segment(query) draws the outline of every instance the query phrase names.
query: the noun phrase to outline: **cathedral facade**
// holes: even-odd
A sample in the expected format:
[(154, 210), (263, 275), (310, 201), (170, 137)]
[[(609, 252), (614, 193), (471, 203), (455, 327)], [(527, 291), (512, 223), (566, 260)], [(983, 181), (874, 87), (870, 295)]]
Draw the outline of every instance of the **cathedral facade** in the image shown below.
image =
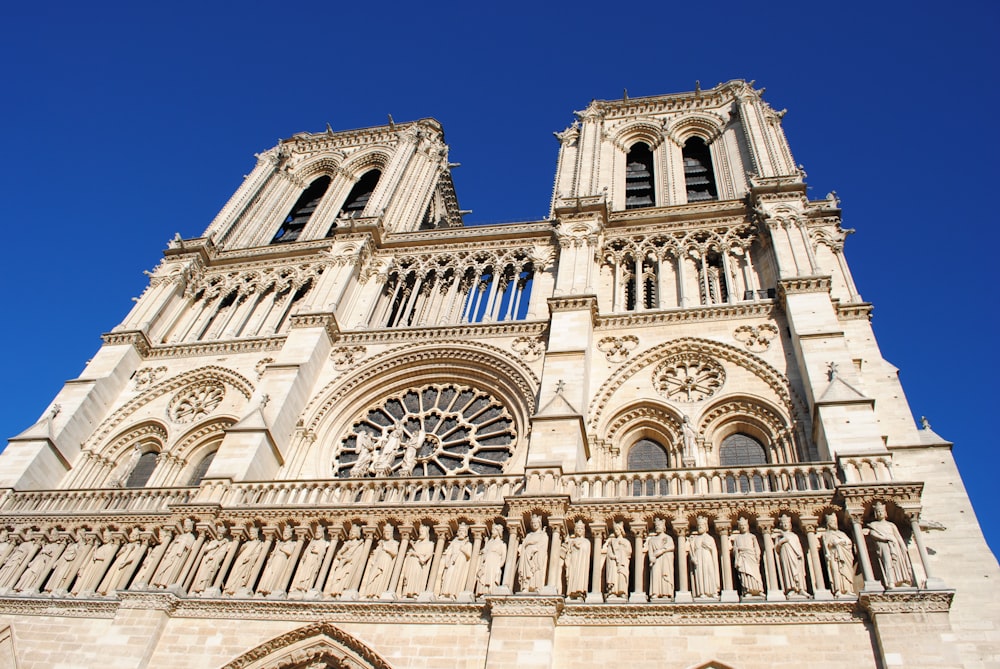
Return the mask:
[(894, 367), (883, 358), (843, 253), (845, 237), (836, 196), (810, 200), (781, 128), (781, 117), (748, 82), (734, 81), (691, 93), (593, 102), (561, 133), (550, 214), (544, 221), (490, 226), (463, 226), (442, 128), (432, 119), (348, 131), (298, 134), (257, 156), (257, 165), (200, 238), (171, 240), (143, 295), (76, 380), (68, 381), (40, 420), (8, 443), (0, 461), (0, 667), (545, 668), (612, 666), (741, 669), (809, 667), (1000, 667), (1000, 568), (986, 545), (946, 441), (913, 420)]

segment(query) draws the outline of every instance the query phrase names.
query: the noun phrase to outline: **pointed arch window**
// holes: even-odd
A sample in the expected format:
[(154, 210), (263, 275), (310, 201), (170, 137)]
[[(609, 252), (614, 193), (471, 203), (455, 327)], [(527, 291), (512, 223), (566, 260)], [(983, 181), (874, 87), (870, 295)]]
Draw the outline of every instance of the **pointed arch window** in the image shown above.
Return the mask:
[(331, 178), (327, 176), (322, 176), (312, 182), (309, 187), (304, 190), (292, 208), (272, 240), (271, 244), (292, 242), (298, 239), (309, 220), (317, 208), (320, 201), (331, 183)]
[(688, 203), (718, 199), (715, 178), (710, 149), (701, 137), (692, 137), (687, 140), (682, 151)]
[(141, 455), (127, 479), (124, 487), (129, 488), (140, 488), (145, 486), (150, 479), (157, 464), (158, 454), (156, 451), (147, 451)]
[(348, 196), (342, 209), (341, 214), (352, 218), (356, 218), (361, 216), (377, 185), (381, 176), (381, 171), (377, 169), (373, 169), (364, 174), (354, 186)]
[(188, 483), (189, 486), (198, 486), (205, 476), (213, 461), (217, 451), (212, 451), (203, 457), (199, 462), (192, 473)]
[(655, 206), (653, 154), (649, 146), (643, 142), (638, 142), (631, 147), (626, 158), (625, 190), (626, 194), (625, 209), (634, 209)]
[(629, 471), (654, 470), (661, 470), (669, 468), (669, 459), (667, 451), (659, 442), (648, 438), (643, 438), (636, 442), (628, 452), (627, 465)]
[(735, 433), (723, 439), (720, 449), (720, 466), (749, 466), (767, 464), (766, 450), (760, 441), (744, 433)]

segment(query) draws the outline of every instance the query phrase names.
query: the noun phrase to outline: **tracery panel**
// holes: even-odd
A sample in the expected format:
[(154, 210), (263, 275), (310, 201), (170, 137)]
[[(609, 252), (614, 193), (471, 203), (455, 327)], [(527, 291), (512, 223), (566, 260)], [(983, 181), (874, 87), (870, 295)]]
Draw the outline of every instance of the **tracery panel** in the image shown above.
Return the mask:
[(450, 474), (500, 474), (513, 452), (516, 436), (513, 417), (505, 405), (488, 393), (477, 388), (452, 384), (431, 384), (418, 389), (410, 389), (384, 399), (353, 424), (351, 433), (340, 445), (334, 467), (339, 477), (390, 476), (440, 476)]

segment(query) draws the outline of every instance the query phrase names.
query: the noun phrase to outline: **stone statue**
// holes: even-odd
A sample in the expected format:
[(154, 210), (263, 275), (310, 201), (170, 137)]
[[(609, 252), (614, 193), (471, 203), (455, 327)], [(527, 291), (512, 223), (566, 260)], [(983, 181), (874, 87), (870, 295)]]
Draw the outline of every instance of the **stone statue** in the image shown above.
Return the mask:
[(214, 587), (214, 582), (230, 548), (229, 530), (224, 524), (218, 523), (216, 530), (215, 537), (205, 545), (202, 551), (202, 556), (190, 588), (192, 594), (204, 593)]
[(0, 529), (0, 564), (4, 560), (13, 549), (16, 543), (11, 539), (10, 532), (5, 528)]
[(913, 574), (907, 551), (906, 544), (895, 524), (888, 520), (886, 508), (883, 502), (877, 501), (872, 506), (874, 520), (866, 525), (865, 532), (871, 543), (881, 568), (883, 583), (886, 588), (913, 586)]
[(140, 537), (140, 531), (138, 527), (133, 527), (128, 536), (128, 543), (121, 547), (115, 560), (107, 572), (97, 590), (98, 594), (105, 595), (112, 594), (117, 590), (126, 588), (145, 553), (146, 546)]
[(537, 592), (544, 587), (547, 566), (548, 536), (542, 525), (542, 520), (540, 516), (532, 513), (530, 521), (531, 531), (526, 535), (518, 548), (517, 575), (521, 592)]
[(429, 537), (429, 526), (421, 523), (418, 530), (418, 538), (409, 545), (403, 562), (400, 583), (400, 594), (404, 597), (415, 597), (426, 590), (431, 562), (434, 554), (434, 544)]
[(633, 550), (631, 543), (626, 536), (623, 521), (614, 521), (612, 532), (605, 541), (601, 551), (602, 562), (604, 563), (606, 594), (610, 597), (626, 597), (628, 593), (629, 573), (629, 566)]
[(373, 458), (373, 453), (375, 446), (372, 436), (367, 431), (359, 431), (356, 436), (356, 447), (358, 456), (349, 473), (350, 477), (365, 477), (369, 472)]
[(854, 579), (856, 571), (853, 542), (843, 531), (839, 530), (836, 514), (830, 513), (825, 516), (826, 530), (822, 533), (821, 543), (825, 559), (830, 582), (830, 588), (835, 596), (854, 595)]
[[(52, 566), (64, 549), (66, 545), (64, 541), (60, 541), (57, 530), (53, 527), (49, 532), (47, 540), (37, 552), (12, 589), (16, 592), (37, 592), (45, 580)], [(40, 535), (39, 540), (44, 540), (46, 535)]]
[(74, 541), (72, 535), (67, 532), (61, 535), (60, 539), (66, 546), (54, 563), (50, 574), (43, 588), (43, 592), (62, 593), (68, 592), (71, 583), (77, 572), (78, 567), (75, 563), (82, 553), (84, 546), (83, 542)]
[(265, 596), (279, 596), (284, 594), (294, 566), (294, 561), (298, 546), (298, 541), (294, 536), (291, 525), (286, 523), (282, 528), (280, 540), (276, 541), (271, 552), (257, 588), (257, 594)]
[(402, 476), (412, 476), (414, 470), (416, 465), (418, 452), (422, 446), (426, 436), (425, 431), (421, 428), (418, 432), (411, 436), (404, 444), (404, 451), (401, 466), (399, 473)]
[(100, 545), (93, 549), (82, 567), (76, 584), (73, 589), (74, 594), (85, 593), (95, 593), (114, 560), (122, 543), (119, 537), (114, 536), (109, 528), (105, 528), (102, 532)]
[(396, 424), (383, 439), (379, 440), (374, 459), (371, 466), (371, 470), (376, 477), (387, 477), (391, 475), (391, 470), (402, 441), (402, 429), (400, 425)]
[(456, 535), (449, 544), (443, 555), (439, 594), (443, 598), (455, 599), (461, 592), (468, 590), (466, 586), (472, 550), (472, 545), (468, 538), (469, 530), (467, 523), (461, 522), (458, 526)]
[(737, 530), (732, 536), (733, 555), (732, 556), (735, 571), (743, 596), (758, 596), (764, 593), (763, 581), (760, 569), (761, 549), (757, 538), (750, 530), (748, 517), (740, 516), (737, 520)]
[(124, 487), (129, 477), (134, 470), (143, 454), (141, 443), (136, 443), (133, 447), (128, 459), (122, 466), (114, 477), (108, 483), (109, 487), (116, 488), (120, 488)]
[(692, 461), (696, 458), (697, 442), (697, 434), (692, 425), (689, 418), (685, 415), (682, 423), (683, 449), (683, 459)]
[(589, 580), (591, 548), (591, 544), (586, 535), (586, 528), (583, 520), (577, 520), (574, 524), (573, 534), (562, 545), (560, 550), (565, 572), (566, 590), (567, 597), (574, 599), (582, 599), (586, 597)]
[(805, 596), (807, 592), (803, 550), (801, 542), (797, 534), (793, 530), (790, 516), (784, 513), (779, 516), (778, 527), (773, 533), (775, 554), (779, 579), (783, 589), (786, 594), (792, 593)]
[(351, 588), (351, 583), (357, 569), (363, 566), (365, 557), (363, 554), (364, 542), (361, 537), (361, 526), (352, 523), (348, 538), (341, 546), (335, 557), (327, 582), (324, 588), (324, 594), (338, 596)]
[(248, 538), (240, 548), (229, 575), (226, 581), (224, 591), (226, 595), (247, 596), (252, 592), (256, 573), (256, 569), (262, 557), (266, 544), (260, 537), (260, 528), (252, 524), (248, 529)]
[(688, 542), (692, 593), (695, 598), (713, 598), (718, 596), (720, 590), (718, 549), (714, 538), (709, 532), (708, 519), (704, 516), (697, 516), (697, 530), (692, 534)]
[(0, 591), (8, 589), (13, 586), (19, 576), (23, 566), (37, 547), (36, 543), (29, 541), (24, 541), (19, 537), (15, 536), (14, 540), (16, 544), (9, 554), (2, 567), (0, 567)]
[(172, 542), (174, 532), (169, 528), (162, 528), (158, 532), (154, 530), (147, 541), (152, 547), (148, 552), (129, 587), (130, 590), (142, 590), (150, 587), (150, 582), (157, 569), (162, 558)]
[(166, 589), (179, 583), (184, 576), (183, 572), (189, 552), (195, 543), (194, 524), (191, 519), (184, 519), (182, 526), (182, 531), (175, 536), (165, 551), (149, 583), (152, 588)]
[(301, 558), (296, 572), (289, 590), (290, 595), (296, 592), (296, 596), (314, 591), (317, 578), (325, 560), (330, 543), (327, 537), (327, 528), (323, 525), (318, 525), (313, 539), (311, 539)]
[(388, 591), (392, 574), (393, 567), (399, 550), (399, 542), (394, 538), (395, 528), (390, 523), (386, 523), (383, 528), (383, 537), (380, 541), (370, 557), (367, 569), (364, 576), (361, 595), (370, 598), (376, 598)]
[(502, 573), (506, 559), (507, 551), (507, 545), (503, 538), (503, 526), (496, 521), (492, 526), (490, 539), (484, 545), (477, 572), (476, 595), (485, 595), (494, 592), (500, 585), (502, 581)]
[(650, 567), (649, 595), (651, 599), (660, 599), (673, 597), (675, 588), (674, 579), (675, 545), (673, 538), (666, 531), (666, 519), (657, 516), (654, 520), (653, 531), (646, 539), (644, 547)]

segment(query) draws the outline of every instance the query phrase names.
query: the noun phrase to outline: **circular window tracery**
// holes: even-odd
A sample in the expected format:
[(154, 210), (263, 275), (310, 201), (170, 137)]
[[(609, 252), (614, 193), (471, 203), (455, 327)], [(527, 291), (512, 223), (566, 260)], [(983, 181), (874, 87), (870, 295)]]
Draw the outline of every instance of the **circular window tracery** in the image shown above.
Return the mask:
[(206, 416), (216, 409), (223, 401), (225, 394), (225, 386), (221, 383), (213, 381), (208, 381), (191, 386), (175, 395), (168, 408), (168, 416), (175, 423), (187, 423)]
[(440, 476), (450, 474), (501, 474), (505, 463), (512, 455), (516, 436), (513, 417), (503, 404), (482, 390), (453, 384), (433, 384), (419, 390), (409, 389), (387, 398), (352, 425), (352, 433), (342, 441), (334, 466), (337, 477), (404, 476)]
[(670, 357), (659, 364), (653, 372), (653, 383), (657, 392), (671, 400), (683, 402), (696, 402), (709, 398), (721, 388), (725, 381), (725, 371), (719, 363), (707, 357), (695, 354), (683, 354)]

